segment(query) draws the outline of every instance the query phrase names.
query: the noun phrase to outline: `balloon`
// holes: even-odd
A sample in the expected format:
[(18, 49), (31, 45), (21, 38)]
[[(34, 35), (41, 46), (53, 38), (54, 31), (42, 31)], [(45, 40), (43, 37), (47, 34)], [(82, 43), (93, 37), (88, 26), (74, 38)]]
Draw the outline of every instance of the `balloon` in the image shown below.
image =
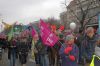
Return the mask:
[(51, 28), (53, 32), (55, 32), (57, 28), (56, 29), (56, 25), (51, 25)]
[(62, 32), (64, 30), (64, 26), (60, 26), (59, 30), (60, 29)]
[(70, 24), (70, 29), (74, 30), (76, 28), (76, 24), (73, 22), (71, 23)]

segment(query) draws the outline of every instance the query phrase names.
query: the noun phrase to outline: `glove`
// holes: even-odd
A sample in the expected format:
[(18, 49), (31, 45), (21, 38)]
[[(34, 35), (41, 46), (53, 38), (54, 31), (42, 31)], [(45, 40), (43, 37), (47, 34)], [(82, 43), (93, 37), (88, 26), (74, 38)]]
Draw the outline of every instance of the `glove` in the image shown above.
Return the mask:
[(65, 54), (69, 54), (70, 51), (72, 51), (72, 47), (69, 47), (65, 48), (64, 52)]
[(75, 61), (75, 56), (71, 55), (70, 54), (69, 58), (71, 61)]

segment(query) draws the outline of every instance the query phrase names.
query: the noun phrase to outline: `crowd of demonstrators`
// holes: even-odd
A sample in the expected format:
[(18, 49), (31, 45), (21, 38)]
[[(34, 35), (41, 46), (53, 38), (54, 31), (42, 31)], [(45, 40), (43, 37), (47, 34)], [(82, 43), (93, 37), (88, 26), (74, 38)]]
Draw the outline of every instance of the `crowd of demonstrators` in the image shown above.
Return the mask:
[[(52, 47), (48, 46), (44, 44), (40, 35), (40, 33), (37, 33), (35, 36), (35, 38), (31, 38), (33, 37), (30, 35), (28, 37), (25, 35), (23, 36), (21, 35), (17, 37), (11, 37), (13, 38), (9, 41), (7, 41), (7, 37), (4, 39), (0, 38), (0, 47), (4, 48), (2, 49), (8, 48), (8, 58), (10, 62), (10, 65), (8, 66), (15, 66), (16, 64), (16, 59), (19, 59), (19, 63), (20, 62), (22, 66), (26, 66), (27, 60), (27, 59), (29, 52), (30, 51), (34, 50), (34, 54), (35, 58), (36, 66), (79, 66), (79, 64), (81, 64), (85, 66), (90, 66), (91, 62), (93, 62), (98, 65), (94, 65), (96, 66), (99, 66), (100, 62), (100, 36), (98, 36), (95, 32), (93, 27), (89, 27), (84, 30), (85, 31), (81, 30), (79, 31), (78, 36), (73, 32), (70, 30), (68, 30), (64, 32), (64, 29), (63, 31), (58, 29), (59, 30), (54, 31), (54, 34), (59, 37), (59, 41)], [(34, 39), (34, 49), (32, 49), (32, 39)], [(94, 61), (93, 60), (94, 58)]]
[(16, 59), (17, 55), (17, 51), (16, 40), (17, 39), (13, 38), (9, 41), (8, 46), (8, 58), (10, 61), (10, 66), (15, 66)]
[(7, 38), (4, 34), (0, 34), (0, 61), (2, 61), (2, 56), (4, 52), (4, 51), (7, 47), (8, 41), (7, 43)]

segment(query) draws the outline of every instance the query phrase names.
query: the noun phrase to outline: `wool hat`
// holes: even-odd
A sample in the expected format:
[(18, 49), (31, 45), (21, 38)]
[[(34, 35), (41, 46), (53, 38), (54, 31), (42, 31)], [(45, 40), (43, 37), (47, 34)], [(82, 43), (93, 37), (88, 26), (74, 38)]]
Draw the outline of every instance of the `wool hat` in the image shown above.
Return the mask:
[(74, 37), (71, 33), (70, 35), (67, 35), (65, 39), (67, 41), (72, 40), (70, 39), (74, 39)]

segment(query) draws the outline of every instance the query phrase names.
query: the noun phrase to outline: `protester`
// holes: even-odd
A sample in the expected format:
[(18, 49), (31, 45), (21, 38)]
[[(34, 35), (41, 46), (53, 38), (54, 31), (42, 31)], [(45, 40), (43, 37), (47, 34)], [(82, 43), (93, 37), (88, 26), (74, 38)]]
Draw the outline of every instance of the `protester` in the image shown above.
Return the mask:
[(19, 45), (18, 47), (19, 59), (20, 63), (21, 61), (22, 66), (25, 66), (26, 65), (28, 53), (29, 49), (26, 37), (23, 37), (19, 40), (21, 40)]
[(81, 49), (81, 46), (82, 42), (85, 38), (83, 31), (84, 32), (82, 29), (80, 29), (77, 37), (75, 45), (76, 44), (78, 46), (79, 50), (79, 64), (84, 64), (84, 61), (81, 57), (82, 53), (80, 49)]
[(98, 36), (95, 48), (95, 53), (94, 62), (94, 66), (100, 66), (100, 36)]
[(39, 37), (39, 43), (36, 44), (36, 47), (38, 51), (40, 60), (40, 66), (49, 66), (49, 62), (48, 53), (48, 47), (47, 46), (43, 44), (41, 37)]
[(10, 61), (10, 66), (15, 66), (16, 58), (17, 54), (16, 56), (17, 51), (16, 40), (15, 38), (12, 38), (10, 42), (9, 40), (8, 51), (8, 58)]
[(96, 40), (96, 36), (94, 32), (94, 28), (93, 27), (89, 27), (86, 29), (86, 33), (85, 38), (82, 42), (81, 49), (82, 56), (81, 56), (83, 60), (84, 58), (85, 63), (84, 61), (85, 66), (89, 66), (92, 59), (92, 57), (94, 53)]
[(35, 45), (34, 50), (35, 58), (36, 66), (40, 66), (40, 59), (39, 50), (40, 48), (38, 46), (39, 43), (41, 43), (39, 39), (37, 40), (33, 40), (35, 41)]
[(65, 42), (60, 49), (59, 54), (60, 54), (62, 63), (61, 66), (78, 66), (78, 59), (79, 51), (77, 46), (75, 45), (74, 41), (74, 37), (71, 33), (70, 35), (67, 35), (65, 39)]
[(2, 49), (3, 51), (2, 46), (3, 46), (2, 42), (2, 38), (0, 36), (0, 62), (2, 59)]

